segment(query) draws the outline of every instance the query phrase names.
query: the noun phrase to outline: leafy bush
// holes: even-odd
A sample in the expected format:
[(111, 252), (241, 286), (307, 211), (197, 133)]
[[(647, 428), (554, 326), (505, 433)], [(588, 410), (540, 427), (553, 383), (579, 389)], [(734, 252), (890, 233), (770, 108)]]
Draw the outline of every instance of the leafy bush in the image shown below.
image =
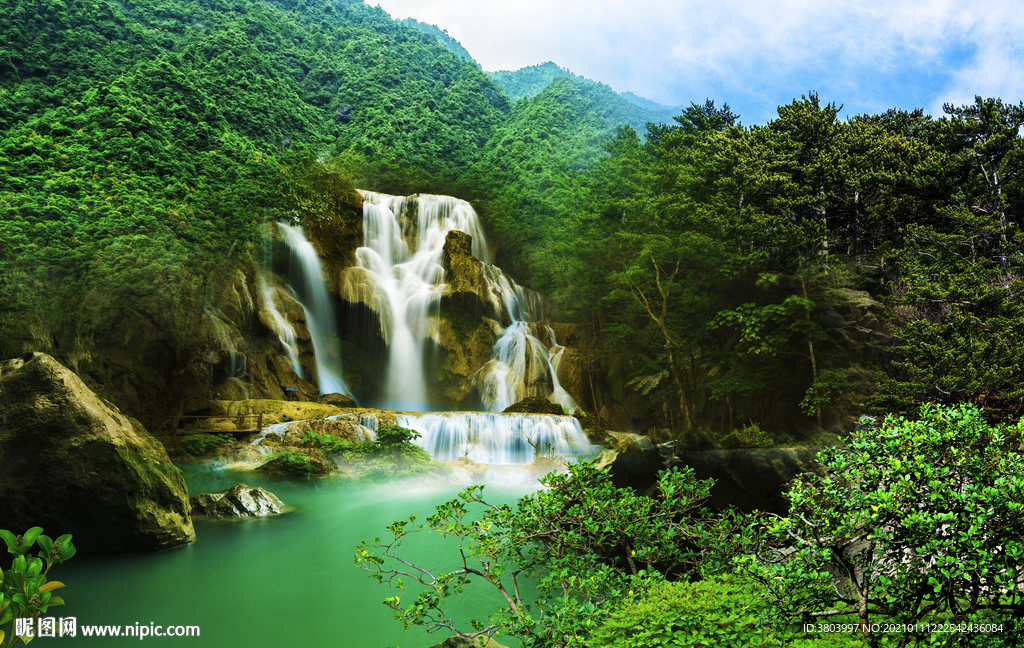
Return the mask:
[(216, 435), (196, 434), (185, 437), (186, 450), (191, 454), (198, 456), (204, 455), (218, 448), (222, 445), (227, 444), (234, 443), (235, 439), (232, 435), (226, 434)]
[(725, 646), (744, 648), (781, 645), (787, 638), (793, 641), (787, 645), (810, 648), (821, 645), (844, 646), (861, 646), (864, 642), (855, 635), (840, 633), (816, 633), (813, 638), (798, 638), (803, 629), (793, 628), (788, 637), (780, 637), (762, 621), (768, 607), (757, 586), (734, 575), (729, 575), (696, 582), (684, 581), (659, 583), (641, 594), (628, 598), (615, 608), (588, 645), (597, 648), (655, 648), (666, 647)]
[(355, 442), (349, 440), (308, 431), (304, 435), (304, 441), (330, 454), (334, 454), (355, 462), (367, 478), (376, 480), (384, 478), (406, 476), (431, 473), (439, 474), (448, 472), (447, 466), (433, 461), (428, 452), (412, 442), (421, 435), (416, 431), (396, 426), (384, 426), (377, 431), (375, 440)]
[[(0, 530), (0, 536), (6, 544), (9, 552), (15, 557), (9, 570), (3, 571), (0, 586), (0, 646), (12, 646), (19, 640), (14, 631), (18, 618), (36, 620), (51, 607), (65, 604), (63, 598), (53, 595), (53, 590), (65, 587), (60, 581), (47, 581), (47, 575), (54, 564), (61, 563), (73, 557), (76, 551), (70, 534), (61, 535), (56, 541), (44, 535), (42, 527), (32, 527), (22, 535), (16, 535), (7, 530)], [(36, 543), (41, 550), (35, 558), (30, 552)], [(29, 642), (22, 638), (23, 643)]]
[(947, 407), (924, 405), (917, 420), (889, 416), (880, 426), (855, 432), (847, 448), (827, 448), (817, 455), (828, 475), (810, 478), (790, 489), (790, 516), (777, 518), (768, 525), (775, 542), (772, 549), (740, 561), (761, 584), (772, 605), (772, 616), (784, 624), (792, 620), (814, 621), (825, 615), (835, 623), (855, 624), (869, 631), (871, 624), (893, 623), (913, 629), (899, 634), (874, 633), (872, 641), (904, 646), (912, 642), (975, 644), (989, 640), (982, 634), (936, 635), (920, 628), (926, 624), (978, 623), (980, 618), (1003, 619), (1001, 640), (1017, 631), (1008, 615), (1019, 616), (1024, 609), (1024, 572), (1024, 541), (1018, 531), (1024, 527), (1024, 461), (1016, 449), (1024, 422), (1012, 429), (987, 425), (974, 405)]
[[(570, 464), (568, 474), (551, 474), (540, 480), (547, 488), (522, 498), (515, 506), (487, 504), (482, 486), (467, 488), (456, 499), (440, 505), (426, 523), (416, 524), (416, 516), (393, 522), (388, 528), (392, 539), (359, 545), (355, 562), (379, 581), (402, 590), (413, 580), (424, 588), (412, 600), (397, 595), (385, 601), (406, 626), (423, 625), (429, 630), (448, 629), (470, 637), (500, 632), (518, 637), (523, 646), (583, 646), (600, 624), (601, 615), (633, 591), (639, 592), (668, 575), (674, 577), (713, 573), (728, 565), (736, 554), (758, 544), (757, 525), (750, 519), (731, 514), (715, 517), (698, 505), (708, 496), (711, 480), (698, 481), (690, 468), (662, 472), (656, 497), (646, 497), (614, 486), (608, 474), (587, 463)], [(412, 534), (432, 531), (460, 539), (460, 567), (441, 573), (412, 565), (399, 555), (400, 547)], [(449, 597), (461, 592), (472, 583), (484, 582), (496, 591), (505, 604), (486, 620), (471, 620), (462, 631), (445, 605)], [(524, 597), (523, 579), (534, 579), (536, 597)]]
[(314, 474), (315, 470), (304, 453), (293, 450), (284, 450), (273, 454), (271, 460), (277, 466), (286, 474), (294, 476), (308, 477)]
[(312, 447), (316, 447), (329, 454), (338, 455), (348, 459), (360, 458), (373, 453), (377, 446), (374, 442), (366, 441), (357, 442), (335, 436), (319, 434), (308, 429), (303, 436), (303, 441)]

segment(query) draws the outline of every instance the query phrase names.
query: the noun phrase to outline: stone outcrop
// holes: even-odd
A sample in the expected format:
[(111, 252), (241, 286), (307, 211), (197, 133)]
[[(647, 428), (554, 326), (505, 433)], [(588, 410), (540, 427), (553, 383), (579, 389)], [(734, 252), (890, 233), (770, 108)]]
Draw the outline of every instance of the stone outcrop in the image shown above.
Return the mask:
[(0, 527), (19, 533), (32, 526), (42, 526), (50, 535), (73, 534), (76, 546), (85, 554), (151, 551), (174, 547), (194, 540), (190, 506), (181, 471), (172, 464), (163, 446), (136, 421), (121, 414), (117, 408), (96, 396), (75, 374), (44, 353), (34, 353), (0, 364)]
[(323, 418), (344, 413), (343, 409), (331, 404), (311, 402), (261, 399), (252, 399), (237, 401), (219, 401), (209, 403), (209, 409), (215, 415), (222, 415), (226, 417), (234, 417), (245, 415), (263, 414), (263, 426), (284, 422)]
[(236, 518), (272, 516), (287, 512), (289, 508), (274, 494), (261, 488), (239, 483), (216, 493), (200, 493), (190, 499), (194, 515), (204, 515), (212, 517), (221, 517)]
[[(709, 498), (704, 504), (713, 510), (721, 510), (732, 506), (747, 512), (758, 510), (784, 515), (788, 510), (788, 501), (784, 496), (792, 480), (806, 473), (824, 474), (815, 457), (818, 448), (765, 448), (745, 450), (684, 451), (673, 457), (668, 465), (691, 466), (697, 479), (715, 479)], [(608, 469), (616, 486), (633, 488), (640, 492), (647, 492), (656, 485), (658, 471), (666, 467), (665, 459), (656, 451), (628, 454), (606, 449), (594, 462), (599, 468)]]
[(650, 438), (639, 434), (608, 431), (605, 437), (605, 442), (615, 451), (626, 454), (648, 452), (656, 450)]
[(347, 414), (336, 420), (303, 420), (285, 424), (284, 430), (276, 434), (268, 434), (267, 438), (277, 436), (277, 443), (293, 446), (309, 445), (304, 437), (307, 431), (322, 435), (330, 436), (353, 442), (359, 442), (373, 440), (368, 429), (359, 424), (359, 414)]
[[(441, 261), (445, 274), (446, 288), (442, 295), (450, 301), (479, 312), (481, 305), (490, 304), (491, 299), (484, 275), (484, 264), (472, 255), (472, 235), (458, 231), (449, 231), (446, 235)], [(507, 311), (504, 312), (503, 320), (507, 320)]]

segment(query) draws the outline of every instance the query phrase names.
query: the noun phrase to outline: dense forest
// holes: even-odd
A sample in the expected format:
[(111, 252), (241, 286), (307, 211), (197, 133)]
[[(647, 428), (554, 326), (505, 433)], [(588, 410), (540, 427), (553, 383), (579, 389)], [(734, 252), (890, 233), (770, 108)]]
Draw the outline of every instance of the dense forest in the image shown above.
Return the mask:
[[(778, 109), (778, 118), (763, 126), (742, 127), (727, 106), (694, 103), (670, 126), (650, 125), (644, 141), (626, 126), (604, 145), (610, 155), (581, 170), (531, 175), (528, 164), (509, 200), (517, 204), (493, 219), (496, 231), (515, 240), (515, 260), (535, 285), (586, 324), (601, 348), (627, 350), (620, 368), (640, 392), (661, 402), (661, 414), (677, 430), (733, 429), (744, 425), (793, 430), (798, 413), (819, 420), (843, 411), (906, 411), (918, 402), (975, 402), (1003, 415), (1019, 412), (1021, 393), (1021, 238), (1015, 215), (1020, 209), (1022, 106), (979, 97), (972, 106), (948, 106), (941, 118), (897, 110), (839, 120), (839, 105), (823, 105), (813, 93)], [(531, 156), (543, 161), (547, 148), (540, 145)]]
[(691, 104), (665, 124), (655, 104), (573, 75), (550, 63), (512, 73), (485, 74), (442, 30), (419, 23), (393, 21), (384, 11), (356, 2), (171, 1), (17, 0), (0, 17), (0, 128), (0, 353), (8, 358), (30, 347), (51, 351), (74, 367), (98, 363), (101, 350), (145, 327), (164, 337), (182, 365), (193, 361), (179, 337), (222, 274), (253, 248), (263, 222), (299, 214), (308, 222), (348, 218), (337, 205), (353, 185), (400, 193), (448, 193), (472, 200), (498, 243), (500, 263), (522, 283), (549, 295), (560, 319), (578, 322), (585, 333), (584, 351), (637, 421), (693, 438), (741, 429), (797, 434), (859, 412), (907, 411), (921, 401), (979, 403), (995, 418), (1019, 413), (1022, 395), (1021, 282), (1021, 140), (1024, 106), (983, 98), (936, 116), (898, 110), (841, 119), (840, 108), (809, 94), (779, 108), (776, 120), (748, 127), (728, 107), (709, 100)]

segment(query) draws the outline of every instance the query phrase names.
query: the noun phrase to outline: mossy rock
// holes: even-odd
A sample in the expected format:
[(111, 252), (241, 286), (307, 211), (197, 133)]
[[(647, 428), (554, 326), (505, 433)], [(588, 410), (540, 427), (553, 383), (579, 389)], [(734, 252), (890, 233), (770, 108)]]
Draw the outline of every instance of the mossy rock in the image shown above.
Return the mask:
[(565, 413), (560, 405), (553, 403), (542, 397), (528, 397), (506, 408), (502, 413), (527, 413), (557, 415), (565, 415)]
[(312, 419), (320, 419), (344, 413), (342, 408), (330, 404), (309, 402), (253, 399), (241, 401), (222, 401), (216, 402), (224, 415), (230, 417), (236, 417), (242, 415), (263, 414), (263, 426), (284, 422)]
[(300, 477), (313, 476), (325, 476), (334, 473), (337, 469), (336, 463), (318, 449), (312, 448), (289, 448), (276, 455), (267, 462), (260, 466), (258, 470), (264, 473), (277, 476), (296, 476)]

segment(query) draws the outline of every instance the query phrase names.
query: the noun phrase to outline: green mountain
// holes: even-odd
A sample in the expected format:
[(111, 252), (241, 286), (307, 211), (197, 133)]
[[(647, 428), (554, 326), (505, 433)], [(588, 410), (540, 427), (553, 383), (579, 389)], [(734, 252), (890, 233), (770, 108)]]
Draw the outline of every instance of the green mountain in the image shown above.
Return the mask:
[[(202, 353), (197, 318), (220, 278), (231, 273), (250, 251), (264, 221), (299, 214), (315, 219), (342, 219), (353, 177), (384, 190), (397, 178), (449, 178), (478, 160), (495, 127), (511, 109), (501, 90), (434, 39), (364, 4), (209, 0), (201, 5), (183, 2), (83, 0), (72, 5), (15, 0), (0, 16), (0, 261), (0, 357), (13, 357), (28, 349), (49, 350), (96, 384), (113, 374), (133, 375), (100, 349), (129, 348), (152, 355), (150, 366), (189, 366)], [(128, 379), (122, 403), (144, 396)]]

